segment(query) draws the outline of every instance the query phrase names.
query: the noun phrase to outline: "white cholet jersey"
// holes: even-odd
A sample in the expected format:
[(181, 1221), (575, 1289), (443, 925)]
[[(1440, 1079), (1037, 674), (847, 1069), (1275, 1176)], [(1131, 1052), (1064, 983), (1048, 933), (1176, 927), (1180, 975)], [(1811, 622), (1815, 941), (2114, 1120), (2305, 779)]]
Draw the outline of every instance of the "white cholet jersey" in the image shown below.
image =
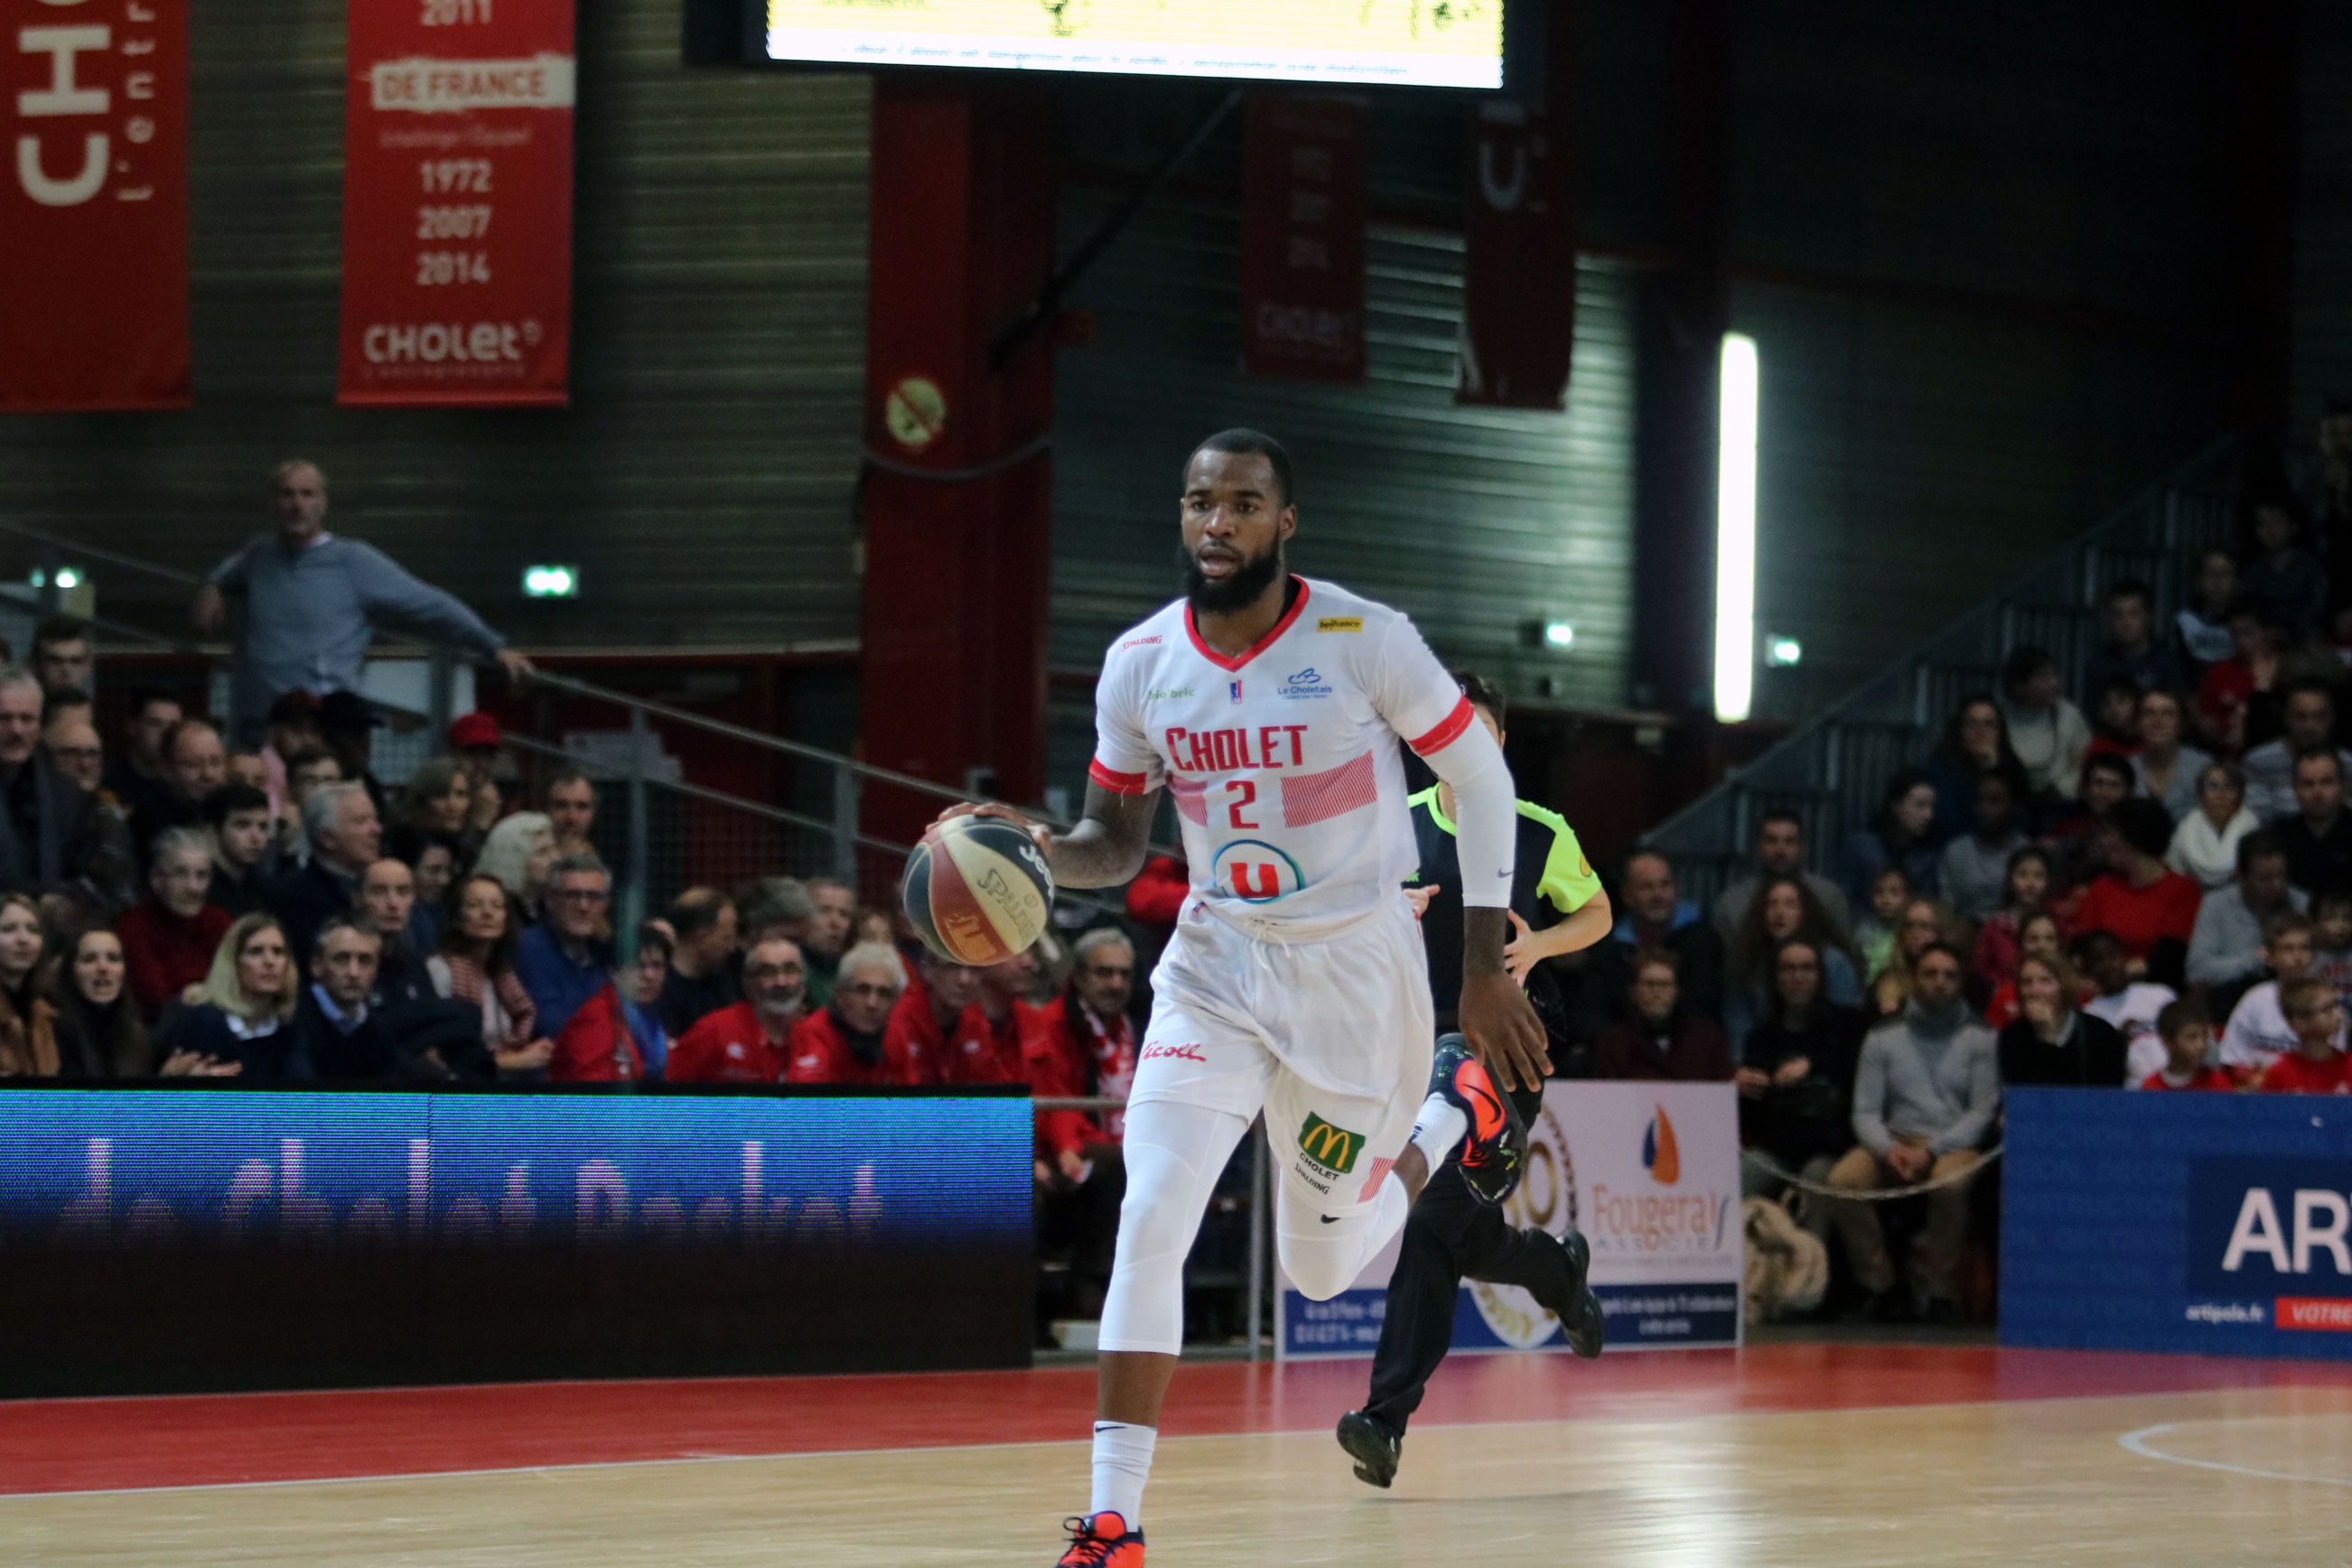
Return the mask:
[[(1426, 757), (1450, 745), (1476, 722), (1473, 707), (1405, 615), (1320, 580), (1294, 578), (1298, 591), (1281, 621), (1250, 650), (1229, 658), (1200, 640), (1185, 600), (1171, 603), (1115, 640), (1097, 688), (1097, 743), (1089, 776), (1106, 790), (1138, 795), (1165, 786), (1179, 810), (1193, 900), (1237, 924), (1300, 941), (1345, 927), (1395, 900), (1418, 861), (1398, 741)], [(1495, 898), (1490, 902), (1508, 897), (1508, 868)]]

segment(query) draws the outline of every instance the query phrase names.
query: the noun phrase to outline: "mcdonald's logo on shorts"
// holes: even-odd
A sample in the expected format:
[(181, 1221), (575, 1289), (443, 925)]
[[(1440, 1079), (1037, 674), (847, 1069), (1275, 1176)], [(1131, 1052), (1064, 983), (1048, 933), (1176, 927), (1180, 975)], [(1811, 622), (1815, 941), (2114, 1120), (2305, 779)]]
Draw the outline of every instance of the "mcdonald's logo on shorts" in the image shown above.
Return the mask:
[(1351, 1171), (1364, 1147), (1365, 1135), (1336, 1127), (1310, 1112), (1300, 1129), (1298, 1139), (1300, 1149), (1309, 1161), (1328, 1171), (1339, 1174), (1346, 1174)]

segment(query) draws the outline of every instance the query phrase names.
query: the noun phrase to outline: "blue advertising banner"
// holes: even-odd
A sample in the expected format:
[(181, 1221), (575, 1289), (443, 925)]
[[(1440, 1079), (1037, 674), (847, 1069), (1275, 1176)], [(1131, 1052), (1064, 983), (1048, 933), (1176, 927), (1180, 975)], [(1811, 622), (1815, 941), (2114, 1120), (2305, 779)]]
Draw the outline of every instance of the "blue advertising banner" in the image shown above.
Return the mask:
[(2097, 1090), (2019, 1089), (2008, 1094), (2000, 1313), (2002, 1342), (2020, 1345), (2180, 1351), (2286, 1357), (2352, 1359), (2352, 1100), (2338, 1097), (2116, 1093)]
[(0, 1354), (0, 1393), (494, 1377), (1015, 1364), (1026, 1360), (1032, 1283), (1030, 1110), (1024, 1098), (453, 1094), (16, 1089), (0, 1093), (0, 1307), (13, 1331)]

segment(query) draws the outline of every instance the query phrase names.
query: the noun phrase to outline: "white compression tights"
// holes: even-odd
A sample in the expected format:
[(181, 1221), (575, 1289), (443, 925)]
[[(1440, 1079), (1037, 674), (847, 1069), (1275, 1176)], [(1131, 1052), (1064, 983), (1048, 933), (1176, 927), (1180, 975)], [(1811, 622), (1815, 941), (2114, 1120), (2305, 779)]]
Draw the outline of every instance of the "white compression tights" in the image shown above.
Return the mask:
[[(1127, 1185), (1121, 1211), (1113, 1273), (1104, 1305), (1098, 1343), (1103, 1351), (1180, 1353), (1182, 1335), (1182, 1268), (1219, 1175), (1250, 1123), (1232, 1113), (1169, 1101), (1150, 1100), (1129, 1108), (1123, 1142)], [(1328, 1299), (1344, 1289), (1402, 1225), (1410, 1205), (1399, 1181), (1384, 1181), (1374, 1203), (1327, 1225), (1277, 1172), (1276, 1233), (1284, 1268), (1299, 1289), (1315, 1300)]]

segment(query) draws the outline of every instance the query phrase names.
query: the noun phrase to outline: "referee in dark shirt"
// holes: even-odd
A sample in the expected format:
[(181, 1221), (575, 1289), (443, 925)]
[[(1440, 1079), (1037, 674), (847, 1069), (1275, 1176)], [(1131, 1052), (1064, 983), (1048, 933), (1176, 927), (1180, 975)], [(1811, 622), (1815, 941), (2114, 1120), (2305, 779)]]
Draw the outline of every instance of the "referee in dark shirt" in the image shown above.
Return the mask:
[[(1451, 1159), (1429, 1182), (1409, 1214), (1391, 1281), (1366, 1407), (1341, 1417), (1338, 1435), (1360, 1479), (1387, 1488), (1395, 1473), (1405, 1425), (1450, 1345), (1460, 1281), (1465, 1278), (1526, 1288), (1569, 1325), (1570, 1347), (1585, 1357), (1601, 1352), (1603, 1320), (1583, 1280), (1589, 1255), (1582, 1237), (1571, 1232), (1567, 1244), (1540, 1229), (1513, 1227), (1498, 1208), (1475, 1198)], [(1514, 934), (1505, 952), (1507, 967), (1525, 986), (1558, 1051), (1566, 1020), (1558, 986), (1540, 961), (1593, 945), (1612, 930), (1611, 906), (1572, 829), (1558, 814), (1520, 800), (1517, 862), (1509, 913)], [(1420, 862), (1409, 892), (1417, 900), (1440, 1035), (1452, 1034), (1462, 974), (1460, 878), (1450, 792), (1442, 783), (1410, 797)], [(1476, 674), (1453, 671), (1481, 721), (1502, 741), (1503, 700)], [(1532, 1121), (1542, 1104), (1540, 1089), (1511, 1091), (1522, 1119)]]

